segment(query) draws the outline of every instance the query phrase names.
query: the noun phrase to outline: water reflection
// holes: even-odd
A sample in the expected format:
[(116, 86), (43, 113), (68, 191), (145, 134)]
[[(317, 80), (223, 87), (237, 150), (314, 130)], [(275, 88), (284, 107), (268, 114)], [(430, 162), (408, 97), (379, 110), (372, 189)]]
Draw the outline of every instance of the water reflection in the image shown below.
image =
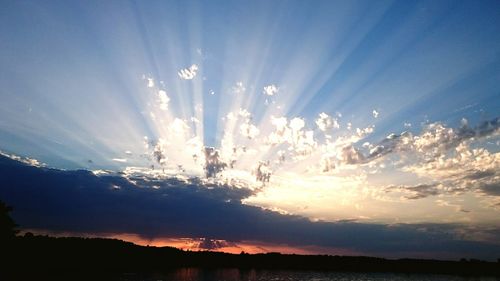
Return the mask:
[(358, 273), (336, 272), (302, 271), (255, 270), (251, 269), (247, 270), (239, 269), (212, 269), (214, 270), (195, 268), (182, 268), (165, 273), (161, 273), (147, 275), (133, 274), (124, 274), (120, 280), (127, 281), (136, 281), (140, 280), (149, 281), (244, 281), (500, 281), (500, 278), (490, 277), (468, 277), (444, 275), (401, 274), (385, 273)]

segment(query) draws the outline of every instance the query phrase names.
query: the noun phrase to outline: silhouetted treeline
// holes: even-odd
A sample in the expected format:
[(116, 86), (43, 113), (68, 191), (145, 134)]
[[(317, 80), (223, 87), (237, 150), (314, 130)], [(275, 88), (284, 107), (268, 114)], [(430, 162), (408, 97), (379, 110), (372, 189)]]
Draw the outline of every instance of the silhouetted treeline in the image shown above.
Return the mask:
[(0, 201), (0, 243), (2, 243), (2, 241), (7, 241), (13, 238), (19, 232), (16, 228), (17, 226), (10, 216), (9, 217), (9, 212), (11, 212), (13, 208), (9, 206), (2, 201)]
[(184, 251), (170, 247), (155, 247), (139, 246), (132, 243), (114, 239), (82, 238), (58, 238), (43, 236), (26, 235), (13, 239), (3, 250), (1, 255), (8, 258), (2, 263), (9, 272), (24, 272), (28, 269), (34, 272), (54, 271), (109, 272), (146, 272), (168, 270), (181, 267), (262, 269), (321, 270), (363, 272), (431, 273), (469, 275), (495, 275), (500, 276), (500, 263), (475, 260), (449, 261), (407, 259), (391, 260), (381, 258), (316, 255), (288, 255), (276, 253), (260, 254), (232, 254), (213, 252), (204, 252)]

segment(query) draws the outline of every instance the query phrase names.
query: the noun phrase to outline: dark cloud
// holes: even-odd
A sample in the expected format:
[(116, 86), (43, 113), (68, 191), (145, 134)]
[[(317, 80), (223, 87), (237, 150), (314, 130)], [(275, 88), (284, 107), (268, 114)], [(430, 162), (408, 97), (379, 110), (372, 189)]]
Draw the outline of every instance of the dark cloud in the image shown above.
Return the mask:
[(498, 196), (500, 196), (500, 182), (497, 180), (496, 182), (486, 183), (484, 183), (480, 184), (480, 187), (483, 192), (489, 195)]
[(205, 174), (207, 178), (211, 178), (215, 177), (227, 167), (227, 164), (222, 161), (218, 150), (213, 147), (205, 147), (204, 151), (205, 155), (205, 164), (204, 166)]
[(500, 246), (492, 243), (463, 240), (454, 234), (464, 226), (457, 225), (435, 224), (416, 225), (402, 224), (390, 225), (349, 222), (313, 222), (303, 217), (291, 215), (285, 215), (256, 207), (242, 204), (241, 200), (252, 195), (252, 190), (221, 185), (206, 185), (196, 178), (186, 181), (176, 179), (158, 180), (139, 175), (130, 180), (122, 176), (96, 176), (88, 171), (64, 171), (31, 166), (0, 156), (0, 198), (14, 206), (13, 217), (24, 228), (93, 233), (135, 233), (145, 237), (205, 237), (209, 239), (233, 242), (249, 240), (298, 246), (312, 245), (321, 247), (344, 248), (372, 255), (401, 256), (473, 257), (495, 259), (500, 252)]
[(407, 185), (391, 186), (387, 187), (386, 191), (397, 190), (409, 193), (411, 194), (404, 197), (407, 199), (421, 199), (430, 196), (439, 195), (441, 191), (437, 188), (438, 184), (419, 184), (417, 185)]
[(486, 170), (482, 171), (481, 170), (477, 171), (473, 171), (469, 174), (464, 177), (464, 179), (475, 180), (494, 177), (496, 174), (496, 172), (492, 170)]
[(381, 141), (372, 149), (367, 157), (364, 158), (368, 160), (369, 161), (381, 157), (394, 151), (399, 150), (400, 142), (401, 138), (410, 138), (412, 137), (411, 133), (407, 132), (403, 132), (403, 133), (399, 135), (397, 134), (391, 134), (385, 138)]

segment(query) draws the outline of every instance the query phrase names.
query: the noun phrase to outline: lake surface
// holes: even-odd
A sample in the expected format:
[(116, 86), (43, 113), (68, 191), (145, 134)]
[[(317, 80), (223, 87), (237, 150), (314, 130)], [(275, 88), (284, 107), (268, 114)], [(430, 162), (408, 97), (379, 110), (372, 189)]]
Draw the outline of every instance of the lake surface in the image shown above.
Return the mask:
[(140, 280), (149, 281), (243, 281), (404, 281), (408, 280), (415, 281), (500, 281), (500, 278), (492, 277), (466, 277), (446, 275), (402, 274), (380, 273), (354, 273), (332, 272), (302, 271), (255, 270), (226, 269), (212, 270), (208, 270), (193, 268), (185, 268), (166, 273), (149, 275), (145, 276), (136, 274), (125, 274), (119, 279), (125, 281), (136, 281)]

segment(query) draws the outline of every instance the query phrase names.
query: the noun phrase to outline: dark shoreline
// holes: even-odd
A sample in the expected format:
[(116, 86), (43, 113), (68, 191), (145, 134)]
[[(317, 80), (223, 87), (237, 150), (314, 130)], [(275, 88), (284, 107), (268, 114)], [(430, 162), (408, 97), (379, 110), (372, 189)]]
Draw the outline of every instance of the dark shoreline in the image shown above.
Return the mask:
[(500, 276), (500, 262), (491, 262), (476, 260), (447, 261), (437, 260), (409, 259), (389, 259), (358, 256), (302, 255), (294, 255), (274, 253), (262, 254), (233, 254), (203, 251), (198, 252), (184, 251), (170, 247), (153, 247), (136, 245), (132, 243), (114, 239), (86, 238), (57, 238), (45, 236), (26, 236), (13, 238), (2, 246), (2, 256), (6, 257), (2, 262), (3, 274), (8, 280), (18, 276), (25, 276), (30, 273), (45, 274), (60, 272), (79, 272), (88, 274), (97, 273), (121, 273), (125, 272), (140, 273), (164, 272), (182, 268), (196, 268), (211, 269), (234, 268), (245, 270), (292, 270), (350, 272), (363, 272), (419, 274), (442, 274), (466, 276)]

